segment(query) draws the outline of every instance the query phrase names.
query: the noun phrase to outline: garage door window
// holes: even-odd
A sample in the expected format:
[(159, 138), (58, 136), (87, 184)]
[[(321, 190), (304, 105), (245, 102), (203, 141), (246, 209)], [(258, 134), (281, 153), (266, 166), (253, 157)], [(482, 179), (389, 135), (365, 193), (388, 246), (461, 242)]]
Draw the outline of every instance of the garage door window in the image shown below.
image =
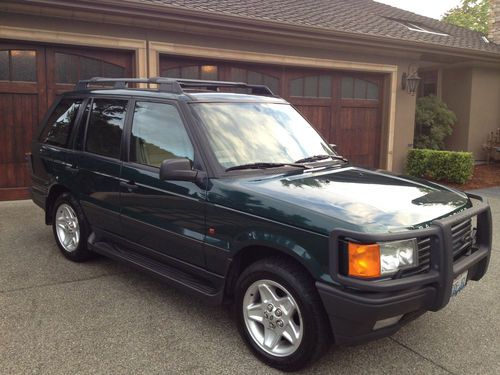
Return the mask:
[(165, 77), (189, 79), (214, 80), (218, 80), (218, 67), (214, 65), (198, 65), (194, 66), (189, 66), (177, 67), (166, 69), (161, 71), (161, 76)]
[(351, 77), (343, 77), (342, 80), (342, 99), (348, 99), (371, 100), (379, 100), (379, 90), (378, 85), (369, 81)]
[(116, 78), (125, 76), (125, 68), (121, 66), (100, 60), (81, 56), (72, 54), (59, 53), (55, 53), (55, 75), (57, 83), (63, 83), (71, 84), (76, 82), (80, 79), (88, 79), (94, 77), (107, 77)]
[(279, 93), (279, 79), (273, 76), (266, 74), (250, 70), (238, 68), (231, 68), (231, 81), (242, 82), (258, 85), (264, 85), (270, 88), (273, 93)]
[(36, 82), (36, 52), (29, 50), (4, 50), (0, 52), (0, 81), (13, 81)]
[(290, 81), (290, 95), (295, 97), (318, 98), (332, 98), (332, 80), (331, 76), (323, 75), (317, 76), (311, 76), (294, 79)]

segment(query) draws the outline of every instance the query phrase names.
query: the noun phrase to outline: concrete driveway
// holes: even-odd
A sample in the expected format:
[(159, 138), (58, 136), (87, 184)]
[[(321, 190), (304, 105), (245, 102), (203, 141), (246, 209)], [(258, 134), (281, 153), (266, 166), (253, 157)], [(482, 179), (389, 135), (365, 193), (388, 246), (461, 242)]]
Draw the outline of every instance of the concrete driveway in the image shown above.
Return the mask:
[[(148, 276), (101, 257), (86, 264), (74, 264), (64, 259), (54, 243), (51, 228), (44, 225), (42, 211), (29, 201), (0, 202), (0, 374), (171, 374), (175, 373), (218, 374), (251, 374), (278, 373), (256, 360), (237, 335), (235, 325), (227, 308), (208, 306)], [(489, 272), (480, 282), (471, 282), (443, 311), (427, 314), (405, 327), (393, 337), (354, 347), (333, 348), (306, 373), (355, 374), (500, 374), (500, 210), (500, 196), (491, 199), (495, 221), (494, 250)]]

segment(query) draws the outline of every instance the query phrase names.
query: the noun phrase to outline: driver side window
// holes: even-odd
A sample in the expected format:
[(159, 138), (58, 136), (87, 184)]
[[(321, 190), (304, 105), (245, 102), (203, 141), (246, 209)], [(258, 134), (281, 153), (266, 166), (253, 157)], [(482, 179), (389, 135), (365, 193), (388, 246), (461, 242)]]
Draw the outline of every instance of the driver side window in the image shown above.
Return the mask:
[(130, 142), (130, 161), (141, 164), (155, 167), (159, 167), (164, 159), (183, 158), (194, 159), (194, 153), (192, 145), (176, 106), (164, 103), (148, 102), (136, 102), (133, 118), (131, 139)]

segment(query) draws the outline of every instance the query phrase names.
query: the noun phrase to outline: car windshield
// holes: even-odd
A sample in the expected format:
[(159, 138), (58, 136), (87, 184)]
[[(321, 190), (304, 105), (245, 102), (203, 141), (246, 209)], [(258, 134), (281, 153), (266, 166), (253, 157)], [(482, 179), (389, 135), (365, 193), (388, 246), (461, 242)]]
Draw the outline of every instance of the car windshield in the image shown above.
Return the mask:
[(239, 166), (267, 163), (280, 164), (289, 164), (313, 157), (310, 161), (322, 160), (336, 154), (303, 117), (291, 106), (287, 104), (267, 103), (195, 103), (193, 107), (205, 126), (210, 145), (219, 163), (226, 169)]

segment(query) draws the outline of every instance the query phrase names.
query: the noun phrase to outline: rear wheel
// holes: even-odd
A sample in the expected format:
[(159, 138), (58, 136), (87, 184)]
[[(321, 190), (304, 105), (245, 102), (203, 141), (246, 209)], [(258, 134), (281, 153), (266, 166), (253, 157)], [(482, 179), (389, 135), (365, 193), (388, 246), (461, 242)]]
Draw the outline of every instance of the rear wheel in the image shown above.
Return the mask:
[(55, 239), (59, 248), (65, 257), (76, 262), (81, 262), (91, 258), (93, 254), (87, 247), (87, 241), (89, 232), (88, 225), (85, 219), (83, 212), (75, 198), (69, 193), (63, 193), (56, 199), (52, 216), (53, 221), (52, 226)]
[(319, 357), (327, 348), (330, 341), (330, 329), (328, 321), (313, 281), (300, 266), (286, 259), (278, 258), (269, 258), (257, 262), (248, 267), (239, 278), (236, 288), (236, 304), (235, 309), (240, 332), (247, 343), (262, 361), (273, 367), (286, 371), (294, 371), (304, 367)]

